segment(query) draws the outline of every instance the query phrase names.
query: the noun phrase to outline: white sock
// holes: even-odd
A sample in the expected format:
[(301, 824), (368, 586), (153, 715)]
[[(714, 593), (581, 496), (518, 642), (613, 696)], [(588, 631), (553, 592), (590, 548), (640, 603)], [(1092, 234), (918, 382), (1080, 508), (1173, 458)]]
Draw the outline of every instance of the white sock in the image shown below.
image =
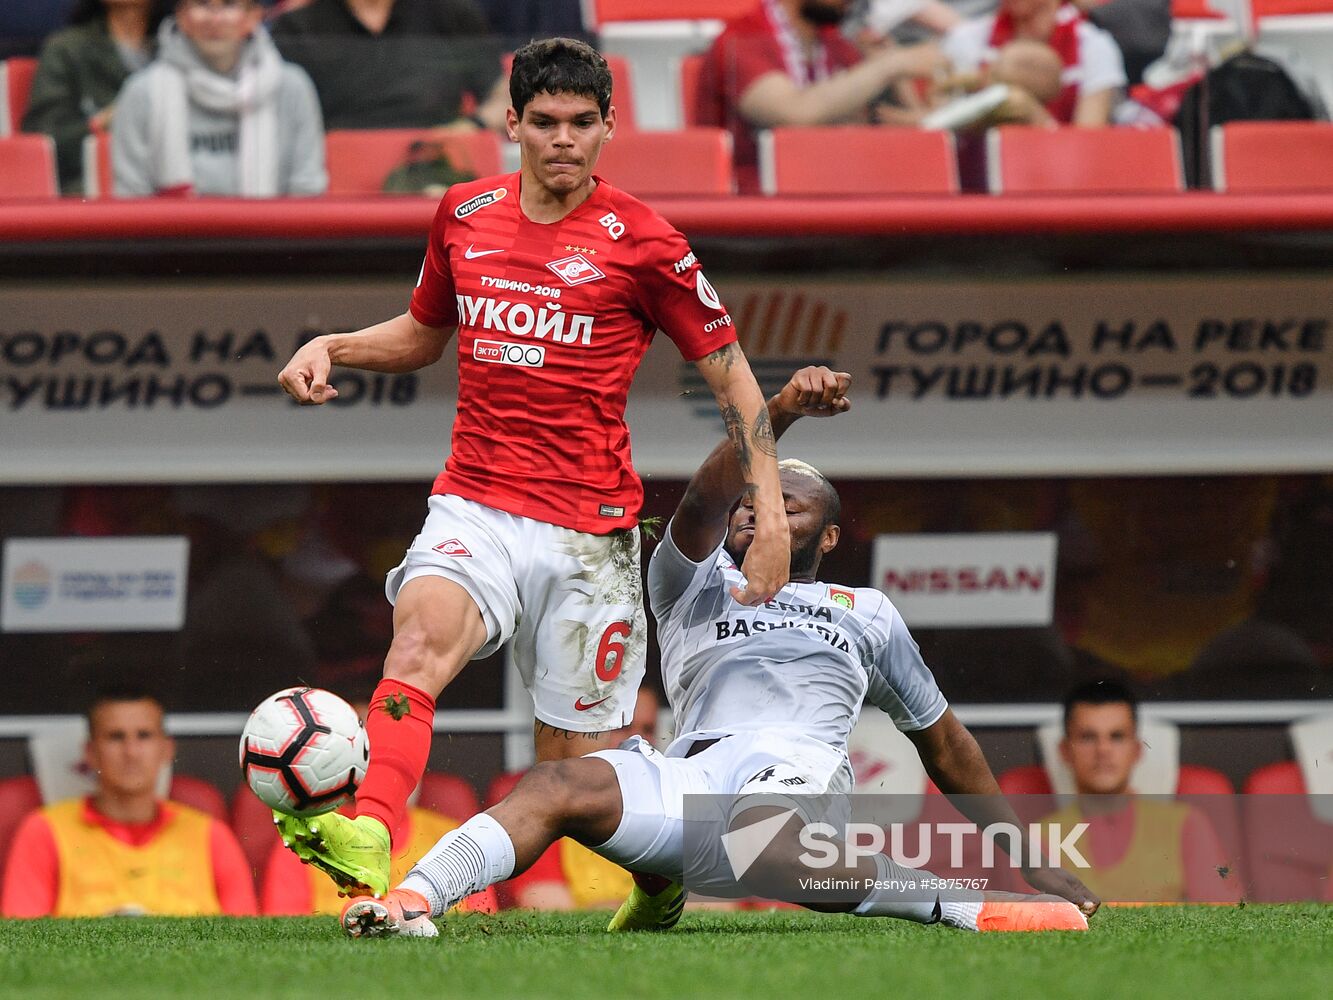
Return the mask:
[(419, 892), (429, 901), (432, 917), (441, 915), (465, 897), (511, 877), (516, 863), (513, 842), (506, 830), (490, 814), (482, 813), (474, 816), (457, 829), (449, 832), (417, 862), (402, 883), (402, 887)]
[(968, 901), (957, 900), (941, 902), (941, 922), (949, 926), (963, 930), (978, 931), (977, 921), (983, 904), (981, 899)]
[(931, 877), (929, 873), (900, 866), (885, 854), (875, 855), (877, 878), (881, 885), (871, 891), (864, 901), (853, 910), (854, 915), (866, 917), (891, 917), (905, 919), (924, 924), (934, 923), (941, 918), (937, 894), (911, 890), (905, 887), (920, 882), (921, 878)]

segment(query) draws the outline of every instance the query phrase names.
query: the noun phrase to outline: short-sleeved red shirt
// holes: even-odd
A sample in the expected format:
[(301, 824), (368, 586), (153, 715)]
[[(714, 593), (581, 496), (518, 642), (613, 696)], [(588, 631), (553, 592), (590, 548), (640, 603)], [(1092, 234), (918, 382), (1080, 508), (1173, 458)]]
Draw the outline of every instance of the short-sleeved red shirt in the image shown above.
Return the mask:
[(758, 190), (758, 154), (754, 128), (739, 112), (741, 96), (759, 78), (774, 71), (787, 73), (801, 88), (861, 62), (861, 52), (834, 27), (822, 29), (813, 55), (803, 51), (783, 22), (785, 14), (769, 0), (750, 13), (730, 22), (708, 50), (701, 69), (694, 116), (698, 125), (728, 128), (733, 137), (735, 170), (740, 193), (752, 193)]
[(682, 235), (656, 212), (599, 178), (592, 196), (558, 223), (542, 224), (529, 220), (520, 208), (520, 175), (512, 174), (453, 186), (443, 199), (432, 226), (425, 262), (409, 308), (418, 322), (431, 327), (458, 326), (459, 402), (450, 456), (432, 492), (461, 496), (511, 513), (598, 535), (635, 525), (644, 490), (632, 466), (625, 408), (631, 380), (656, 330), (664, 330), (687, 360), (695, 360), (737, 339), (731, 320)]

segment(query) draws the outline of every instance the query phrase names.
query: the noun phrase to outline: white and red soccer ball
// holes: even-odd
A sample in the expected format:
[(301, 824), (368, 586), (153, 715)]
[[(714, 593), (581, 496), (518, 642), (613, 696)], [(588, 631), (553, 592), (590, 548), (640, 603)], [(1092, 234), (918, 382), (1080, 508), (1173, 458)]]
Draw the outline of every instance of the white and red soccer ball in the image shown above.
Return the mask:
[(308, 816), (331, 811), (351, 799), (364, 776), (369, 754), (369, 741), (364, 727), (352, 706), (330, 691), (306, 687), (293, 687), (273, 694), (258, 705), (245, 723), (240, 742), (240, 766), (251, 789), (268, 807), (291, 815)]

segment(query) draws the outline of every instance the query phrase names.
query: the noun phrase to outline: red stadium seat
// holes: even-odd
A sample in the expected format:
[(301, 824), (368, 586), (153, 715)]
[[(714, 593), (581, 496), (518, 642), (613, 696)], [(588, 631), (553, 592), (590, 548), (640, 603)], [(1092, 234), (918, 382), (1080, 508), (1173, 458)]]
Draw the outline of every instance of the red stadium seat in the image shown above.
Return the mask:
[(50, 198), (59, 195), (56, 173), (54, 141), (48, 136), (35, 134), (18, 134), (0, 139), (0, 177), (4, 178), (3, 188), (0, 188), (0, 198)]
[(329, 178), (328, 195), (379, 194), (388, 175), (406, 160), (413, 141), (440, 142), (456, 168), (480, 177), (498, 173), (500, 169), (499, 137), (488, 131), (453, 135), (437, 133), (428, 129), (386, 129), (382, 130), (333, 130), (326, 134), (326, 165)]
[(617, 130), (623, 133), (638, 130), (631, 68), (628, 59), (622, 56), (605, 55), (612, 77), (612, 103), (616, 110)]
[(195, 808), (225, 823), (228, 819), (228, 811), (225, 798), (216, 786), (202, 778), (181, 774), (174, 774), (169, 791), (169, 800)]
[(1333, 860), (1333, 826), (1316, 817), (1310, 807), (1306, 785), (1298, 764), (1292, 760), (1259, 767), (1245, 781), (1242, 814), (1246, 853), (1245, 872), (1255, 901), (1270, 902), (1324, 899), (1327, 888), (1327, 880)]
[(484, 808), (490, 808), (508, 795), (514, 788), (526, 772), (521, 771), (503, 773), (495, 777), (488, 786), (484, 799)]
[(758, 5), (758, 0), (659, 0), (653, 3), (645, 3), (641, 0), (593, 0), (596, 24), (589, 27), (597, 28), (608, 22), (654, 20), (689, 20), (710, 19), (731, 20), (747, 13)]
[(886, 195), (958, 193), (959, 185), (951, 132), (883, 128), (872, 126), (835, 127), (779, 128), (760, 134), (759, 145), (761, 186), (766, 194), (806, 196), (813, 195)]
[(1002, 793), (1009, 795), (1049, 795), (1054, 792), (1045, 768), (1040, 765), (1025, 765), (1009, 769), (998, 776), (997, 782)]
[(461, 823), (481, 810), (475, 790), (470, 783), (458, 775), (427, 772), (422, 779), (420, 795), (417, 804), (421, 808), (428, 809)]
[(37, 66), (37, 59), (28, 57), (14, 57), (0, 62), (0, 137), (5, 137), (21, 131), (21, 123), (28, 106), (32, 82)]
[(1225, 19), (1227, 15), (1214, 9), (1209, 0), (1171, 0), (1171, 15), (1173, 20), (1210, 20)]
[(36, 781), (32, 776), (25, 775), (0, 780), (0, 890), (2, 885), (10, 844), (18, 826), (28, 813), (42, 805), (41, 795)]
[(723, 129), (698, 128), (664, 132), (644, 132), (620, 133), (603, 147), (595, 172), (617, 186), (631, 191), (638, 197), (685, 195), (727, 195), (733, 192), (731, 136)]
[(989, 189), (996, 194), (1051, 193), (1084, 194), (1110, 193), (1139, 194), (1181, 192), (1182, 170), (1178, 134), (1172, 129), (1103, 128), (1099, 129), (1006, 127), (992, 130), (987, 134)]
[(272, 811), (257, 798), (246, 783), (242, 782), (233, 794), (230, 812), (230, 826), (238, 839), (258, 884), (274, 845), (280, 841), (274, 825)]
[(1212, 128), (1210, 136), (1211, 142), (1214, 186), (1217, 190), (1236, 193), (1311, 191), (1333, 191), (1333, 173), (1329, 166), (1333, 161), (1333, 124), (1321, 122), (1247, 121), (1227, 124)]
[(1251, 0), (1251, 8), (1253, 17), (1256, 22), (1262, 18), (1278, 16), (1289, 16), (1333, 14), (1333, 0)]
[(701, 54), (683, 56), (678, 65), (678, 84), (680, 104), (680, 122), (688, 128), (697, 124), (697, 109), (700, 81), (706, 58)]

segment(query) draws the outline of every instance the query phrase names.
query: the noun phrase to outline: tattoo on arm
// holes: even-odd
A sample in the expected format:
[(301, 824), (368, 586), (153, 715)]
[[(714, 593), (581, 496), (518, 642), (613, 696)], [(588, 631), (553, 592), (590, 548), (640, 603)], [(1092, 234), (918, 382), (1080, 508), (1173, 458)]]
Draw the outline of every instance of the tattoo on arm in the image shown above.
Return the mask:
[(760, 410), (751, 428), (751, 437), (757, 450), (773, 458), (777, 457), (776, 437), (766, 407)]
[(748, 480), (752, 470), (752, 456), (743, 416), (736, 404), (728, 402), (722, 407), (722, 414), (728, 437), (732, 442), (743, 477)]
[(702, 363), (715, 364), (720, 364), (723, 371), (730, 371), (740, 356), (740, 352), (737, 342), (732, 342), (710, 353), (701, 359)]

